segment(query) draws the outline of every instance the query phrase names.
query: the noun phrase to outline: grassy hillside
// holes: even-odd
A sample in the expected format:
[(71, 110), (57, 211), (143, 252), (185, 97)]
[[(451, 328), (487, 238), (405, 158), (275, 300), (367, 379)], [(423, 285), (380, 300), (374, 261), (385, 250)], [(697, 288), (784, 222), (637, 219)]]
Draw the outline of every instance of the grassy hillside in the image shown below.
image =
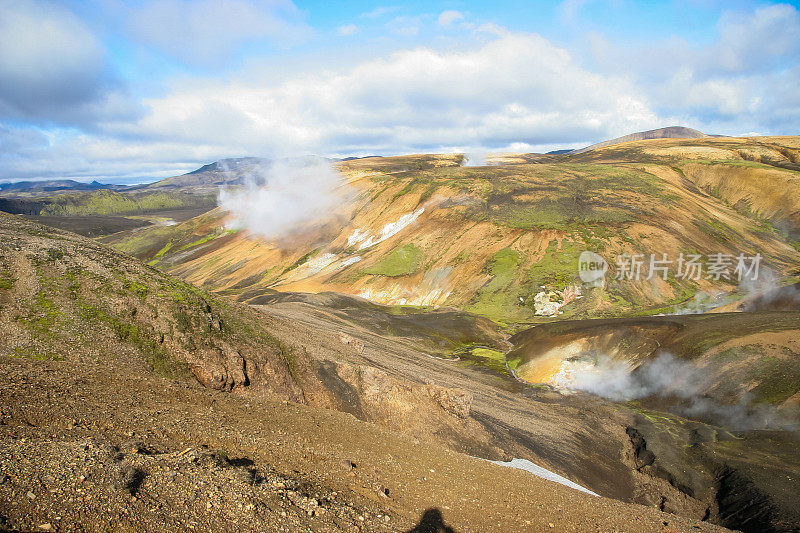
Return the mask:
[[(484, 167), (460, 167), (461, 156), (411, 156), (357, 159), (339, 164), (340, 171), (359, 192), (349, 222), (290, 243), (274, 243), (227, 231), (225, 214), (217, 211), (175, 226), (117, 234), (106, 241), (196, 285), (232, 293), (271, 289), (314, 292), (327, 290), (362, 296), (378, 303), (453, 307), (469, 310), (516, 329), (548, 319), (542, 316), (558, 312), (565, 318), (628, 316), (667, 313), (698, 295), (737, 294), (737, 283), (724, 279), (680, 279), (674, 275), (638, 282), (613, 279), (613, 268), (603, 287), (583, 287), (578, 277), (577, 258), (584, 249), (602, 254), (613, 267), (621, 254), (666, 255), (674, 261), (682, 254), (762, 254), (762, 266), (787, 279), (798, 274), (800, 213), (799, 139), (795, 137), (721, 138), (646, 140), (620, 144), (576, 155), (506, 155), (493, 159), (500, 164)], [(391, 237), (371, 246), (366, 236), (378, 236), (386, 224), (398, 224), (405, 217), (414, 220)]]
[(265, 329), (252, 309), (216, 298), (132, 259), (74, 234), (45, 228), (10, 215), (0, 214), (0, 326), (4, 332), (0, 345), (0, 354), (32, 359), (61, 360), (77, 363), (90, 359), (117, 358), (129, 366), (184, 381), (193, 375), (207, 386), (226, 390), (252, 387), (291, 398), (302, 394), (302, 364), (297, 354), (287, 349)]
[(127, 215), (168, 210), (187, 209), (203, 207), (213, 207), (216, 202), (216, 195), (197, 195), (186, 193), (146, 192), (119, 192), (103, 190), (90, 193), (72, 194), (59, 195), (43, 200), (45, 204), (39, 214), (53, 216)]

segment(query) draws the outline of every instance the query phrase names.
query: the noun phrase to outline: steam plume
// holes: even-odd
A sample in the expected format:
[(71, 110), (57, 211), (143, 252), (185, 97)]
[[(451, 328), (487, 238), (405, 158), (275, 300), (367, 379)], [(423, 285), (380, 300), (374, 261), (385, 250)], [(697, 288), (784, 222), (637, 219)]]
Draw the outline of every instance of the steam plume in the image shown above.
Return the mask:
[(282, 239), (296, 231), (322, 224), (334, 215), (352, 196), (350, 188), (339, 173), (325, 159), (314, 157), (261, 162), (244, 180), (244, 186), (237, 189), (221, 189), (218, 201), (219, 206), (233, 215), (231, 227), (244, 229), (268, 239)]
[(690, 362), (684, 361), (664, 352), (634, 370), (625, 362), (614, 360), (603, 354), (575, 369), (570, 377), (568, 387), (577, 390), (583, 390), (616, 401), (626, 401), (655, 396), (677, 399), (676, 411), (687, 416), (704, 418), (735, 430), (776, 429), (798, 430), (797, 422), (779, 411), (772, 405), (753, 403), (747, 395), (741, 396), (737, 404), (724, 404), (719, 399), (706, 396), (706, 372), (700, 367)]
[(487, 153), (482, 151), (475, 151), (477, 152), (465, 153), (462, 160), (462, 166), (468, 167), (479, 166), (483, 166), (487, 165)]

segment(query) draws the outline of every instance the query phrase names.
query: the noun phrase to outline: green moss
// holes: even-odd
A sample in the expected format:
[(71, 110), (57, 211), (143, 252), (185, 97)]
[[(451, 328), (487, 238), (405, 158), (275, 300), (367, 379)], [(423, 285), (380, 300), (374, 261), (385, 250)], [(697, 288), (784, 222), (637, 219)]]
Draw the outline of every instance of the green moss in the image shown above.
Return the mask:
[(20, 316), (16, 317), (18, 321), (29, 329), (36, 337), (49, 337), (52, 333), (52, 329), (55, 325), (58, 318), (64, 315), (56, 307), (54, 303), (46, 294), (42, 289), (36, 294), (33, 306), (27, 316)]
[(41, 213), (42, 215), (65, 216), (82, 216), (101, 215), (105, 216), (129, 214), (134, 214), (143, 212), (196, 207), (213, 207), (216, 203), (216, 198), (212, 195), (173, 194), (162, 192), (127, 193), (105, 190), (89, 193), (66, 195), (61, 195), (49, 198)]
[(8, 290), (12, 288), (15, 281), (10, 271), (6, 269), (2, 269), (0, 272), (0, 289), (4, 290)]
[(543, 201), (536, 204), (528, 206), (514, 206), (508, 209), (496, 218), (501, 218), (509, 227), (523, 229), (530, 229), (534, 228), (545, 229), (566, 229), (570, 217), (551, 202), (547, 201)]
[(509, 321), (521, 320), (527, 317), (528, 313), (519, 305), (518, 292), (512, 289), (520, 259), (519, 253), (508, 247), (495, 253), (486, 264), (485, 269), (492, 277), (478, 292), (473, 302), (466, 308), (470, 312), (487, 317), (505, 326)]
[(509, 376), (505, 361), (505, 354), (501, 351), (480, 347), (472, 349), (471, 353), (474, 358), (479, 361), (485, 366), (495, 371)]
[(213, 232), (199, 239), (184, 245), (179, 248), (178, 247), (178, 251), (183, 251), (188, 249), (194, 247), (201, 245), (214, 239), (220, 235), (218, 232)]
[(432, 311), (434, 308), (430, 306), (410, 305), (388, 305), (383, 308), (389, 314), (395, 316), (403, 316)]
[(33, 347), (28, 346), (22, 347), (17, 346), (12, 349), (13, 354), (12, 357), (16, 357), (37, 360), (49, 360), (62, 361), (63, 357), (55, 353), (49, 352), (43, 352)]
[(135, 294), (140, 298), (144, 299), (149, 292), (149, 287), (142, 283), (133, 281), (135, 282), (126, 282), (124, 285), (125, 288)]
[(119, 318), (109, 313), (103, 309), (85, 300), (80, 294), (78, 290), (72, 290), (72, 296), (77, 306), (78, 312), (85, 323), (97, 325), (104, 325), (111, 329), (121, 341), (130, 343), (140, 351), (153, 372), (164, 377), (173, 378), (186, 371), (185, 364), (174, 359), (160, 347), (153, 337), (144, 332), (134, 323)]
[(170, 298), (174, 302), (180, 304), (184, 304), (188, 303), (186, 296), (180, 291), (173, 290), (165, 293), (160, 296), (165, 296)]
[(527, 168), (524, 176), (519, 176), (517, 180), (493, 181), (494, 188), (487, 202), (488, 217), (496, 223), (519, 229), (550, 229), (573, 232), (579, 225), (620, 225), (636, 219), (643, 212), (631, 206), (631, 195), (645, 195), (665, 199), (666, 195), (658, 179), (647, 173), (624, 167), (605, 165), (586, 165), (562, 164), (558, 165), (544, 165)]
[(285, 268), (280, 274), (283, 275), (295, 269), (301, 265), (305, 263), (312, 258), (318, 253), (319, 249), (317, 248), (305, 254), (298, 259), (293, 263)]
[(376, 264), (364, 271), (368, 274), (393, 277), (400, 276), (409, 275), (417, 271), (423, 259), (423, 252), (419, 247), (410, 243), (396, 249), (392, 252), (384, 257)]
[(502, 376), (512, 377), (506, 366), (505, 355), (503, 352), (483, 346), (474, 344), (464, 345), (449, 353), (444, 355), (449, 358), (457, 358), (461, 360), (463, 364), (470, 366), (480, 366), (488, 369)]
[(113, 244), (114, 248), (123, 252), (131, 254), (142, 254), (146, 252), (152, 253), (152, 250), (161, 250), (167, 242), (173, 240), (179, 235), (175, 234), (178, 230), (177, 226), (164, 226), (143, 229), (129, 236), (123, 241)]
[(746, 242), (748, 239), (735, 229), (728, 224), (710, 215), (707, 211), (702, 212), (703, 217), (692, 220), (694, 225), (704, 233), (719, 242), (723, 244), (729, 245), (733, 243)]
[(797, 393), (800, 382), (800, 367), (794, 358), (787, 361), (771, 356), (763, 356), (756, 368), (751, 373), (753, 378), (760, 381), (759, 385), (750, 391), (757, 402), (764, 402), (778, 405)]
[(173, 241), (170, 240), (159, 250), (147, 264), (152, 266), (159, 262), (162, 257), (170, 250), (173, 245)]
[[(724, 166), (740, 167), (762, 169), (775, 170), (775, 167), (767, 164), (753, 161), (728, 159), (722, 160), (715, 160), (693, 159), (691, 160), (685, 160), (681, 161), (682, 164), (693, 163), (711, 166), (717, 165)], [(788, 169), (781, 168), (784, 172), (797, 173), (797, 171)]]
[(542, 259), (530, 267), (529, 278), (531, 284), (534, 288), (534, 292), (538, 292), (538, 287), (543, 286), (560, 290), (575, 282), (578, 277), (578, 257), (583, 250), (574, 242), (565, 240), (561, 241), (560, 250), (557, 242), (553, 240), (549, 244)]
[(504, 286), (513, 279), (517, 267), (520, 261), (520, 254), (511, 248), (504, 248), (493, 255), (488, 265), (488, 270), (494, 277), (490, 283), (490, 287), (495, 287)]
[(393, 201), (398, 198), (399, 198), (412, 191), (415, 187), (416, 181), (412, 179), (407, 183), (405, 185), (402, 189), (393, 195), (392, 200)]
[(49, 261), (54, 261), (63, 258), (64, 255), (62, 251), (57, 249), (48, 249), (47, 252), (47, 257)]

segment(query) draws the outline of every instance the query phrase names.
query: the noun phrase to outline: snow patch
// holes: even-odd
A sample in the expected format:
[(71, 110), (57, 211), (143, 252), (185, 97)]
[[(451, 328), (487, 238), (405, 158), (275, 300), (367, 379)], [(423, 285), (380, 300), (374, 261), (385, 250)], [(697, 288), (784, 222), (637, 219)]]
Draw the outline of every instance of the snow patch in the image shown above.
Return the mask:
[(343, 260), (339, 266), (339, 268), (343, 268), (361, 261), (363, 259), (359, 256), (356, 256)]
[(435, 289), (428, 292), (422, 293), (402, 287), (395, 286), (388, 289), (378, 290), (367, 288), (360, 293), (359, 297), (366, 299), (373, 302), (388, 305), (404, 305), (429, 306), (438, 307), (441, 302), (445, 301), (450, 294), (450, 290), (446, 292), (440, 289)]
[(370, 235), (368, 231), (358, 228), (347, 238), (348, 246), (353, 246), (358, 244), (358, 249), (361, 250), (371, 247), (395, 235), (415, 221), (424, 211), (424, 207), (401, 216), (397, 221), (388, 223), (383, 227), (380, 233), (377, 237)]
[(339, 262), (340, 256), (336, 254), (326, 252), (317, 256), (296, 268), (289, 276), (288, 280), (295, 280), (307, 278), (326, 270), (332, 271), (336, 271), (363, 260), (360, 256), (349, 257)]
[(558, 483), (570, 488), (595, 496), (599, 495), (588, 489), (566, 478), (544, 468), (528, 460), (516, 458), (508, 462), (498, 461), (493, 461), (489, 460), (489, 462), (506, 467), (514, 468), (526, 471), (541, 478)]
[(358, 296), (377, 303), (392, 305), (413, 305), (437, 307), (446, 301), (451, 293), (451, 288), (448, 277), (452, 271), (452, 267), (443, 267), (426, 272), (419, 283), (411, 287), (395, 284), (377, 289), (365, 288)]
[(336, 261), (337, 257), (334, 253), (324, 253), (311, 259), (302, 265), (298, 270), (302, 268), (304, 274), (309, 275), (314, 274), (319, 272)]

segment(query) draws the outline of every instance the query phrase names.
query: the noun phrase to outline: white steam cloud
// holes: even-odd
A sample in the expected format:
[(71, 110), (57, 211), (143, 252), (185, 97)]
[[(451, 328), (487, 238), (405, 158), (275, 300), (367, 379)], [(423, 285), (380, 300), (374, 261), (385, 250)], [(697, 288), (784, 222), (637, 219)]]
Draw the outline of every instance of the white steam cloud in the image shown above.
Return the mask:
[(587, 392), (616, 401), (626, 401), (655, 396), (676, 399), (675, 410), (684, 416), (704, 418), (735, 430), (778, 429), (798, 430), (798, 422), (771, 405), (753, 403), (747, 395), (741, 396), (737, 404), (727, 404), (707, 395), (706, 374), (702, 368), (664, 352), (633, 370), (628, 363), (612, 359), (604, 355), (599, 355), (592, 360), (572, 362), (573, 368), (562, 377), (562, 385), (568, 388)]
[(230, 227), (245, 230), (267, 239), (282, 239), (297, 231), (309, 229), (322, 224), (331, 219), (352, 196), (351, 190), (341, 175), (323, 158), (307, 157), (266, 162), (259, 165), (244, 178), (244, 185), (239, 189), (221, 189), (218, 201), (220, 207), (234, 215)]
[(462, 166), (468, 167), (483, 166), (488, 165), (487, 158), (488, 153), (484, 151), (476, 151), (469, 153), (464, 153), (462, 161)]
[(761, 273), (757, 280), (746, 280), (739, 284), (739, 288), (746, 295), (746, 300), (740, 308), (744, 311), (773, 310), (781, 310), (800, 309), (800, 283), (787, 285), (781, 282), (780, 276), (768, 269), (762, 269)]

